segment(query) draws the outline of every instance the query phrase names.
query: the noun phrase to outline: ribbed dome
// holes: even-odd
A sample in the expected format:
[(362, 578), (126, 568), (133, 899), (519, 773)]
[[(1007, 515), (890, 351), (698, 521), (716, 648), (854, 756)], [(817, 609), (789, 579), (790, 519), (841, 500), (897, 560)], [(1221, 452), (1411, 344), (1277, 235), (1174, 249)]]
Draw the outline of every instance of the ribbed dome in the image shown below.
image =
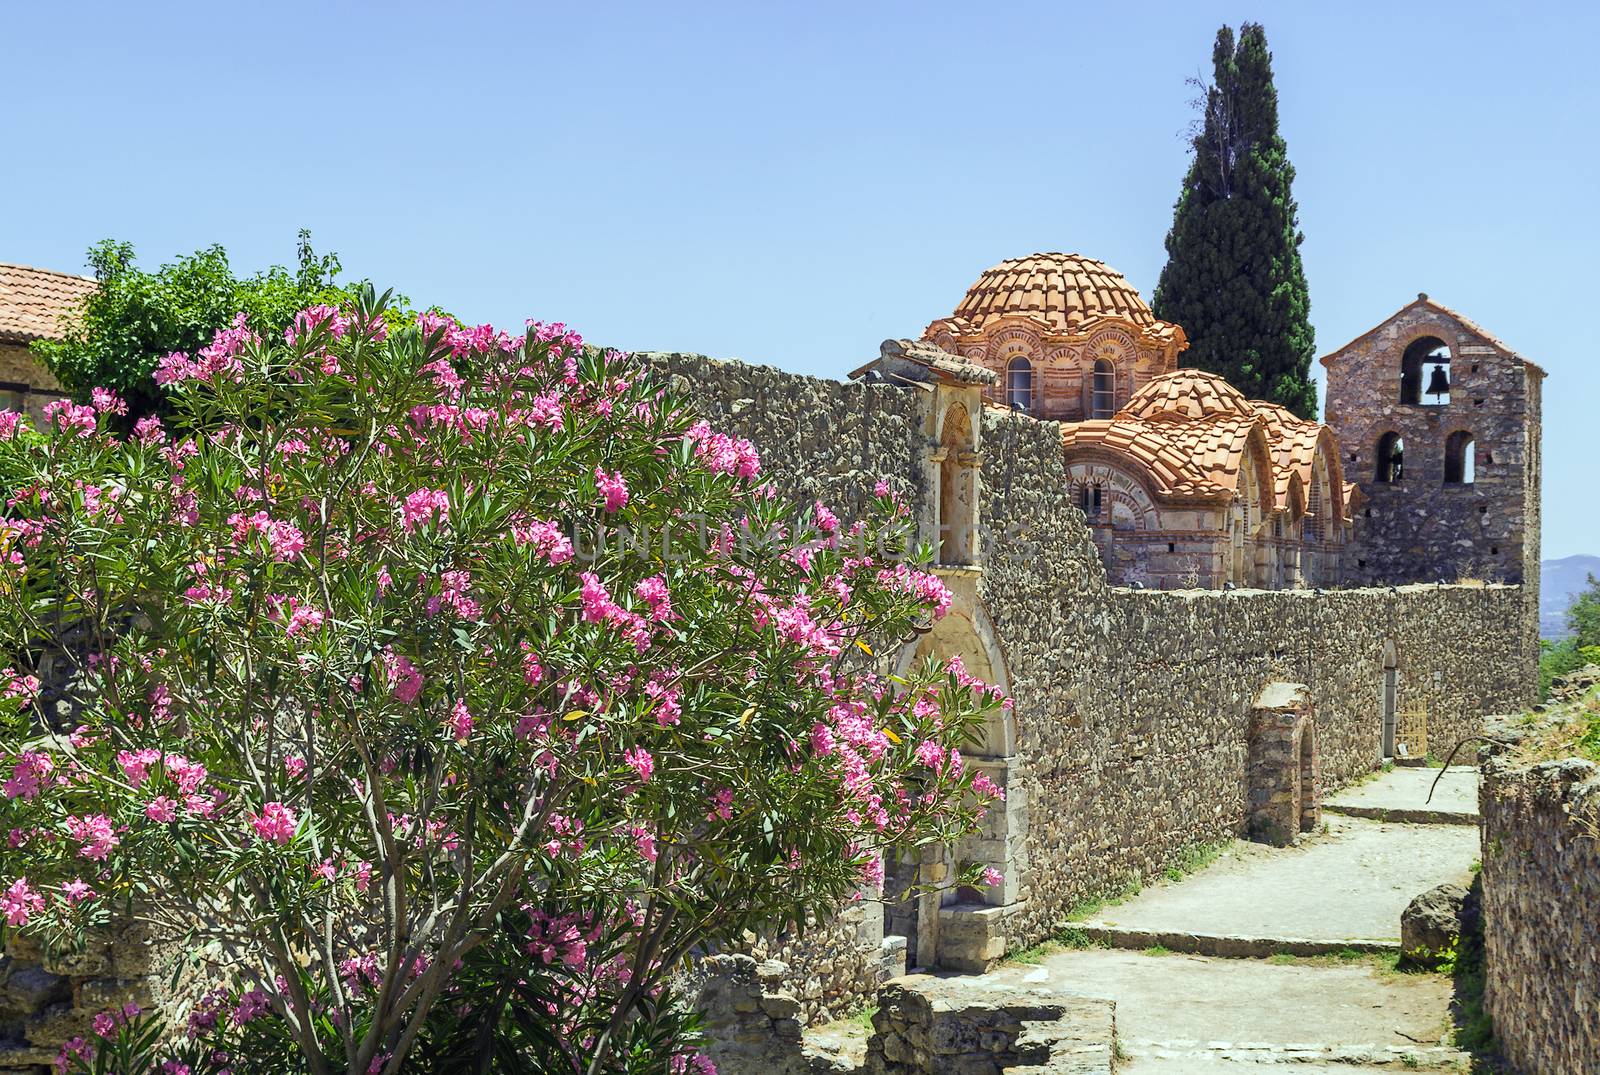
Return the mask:
[(1123, 317), (1142, 327), (1152, 325), (1156, 320), (1148, 306), (1122, 274), (1102, 262), (1078, 254), (1038, 253), (1026, 257), (1007, 260), (983, 272), (952, 315), (979, 330), (987, 321), (1008, 315), (1031, 315), (1043, 318), (1056, 331), (1068, 331), (1093, 318), (1108, 316)]
[(1129, 399), (1121, 413), (1151, 421), (1163, 417), (1193, 420), (1221, 414), (1250, 419), (1259, 417), (1256, 406), (1222, 377), (1216, 374), (1193, 369), (1180, 369), (1153, 379), (1138, 389)]

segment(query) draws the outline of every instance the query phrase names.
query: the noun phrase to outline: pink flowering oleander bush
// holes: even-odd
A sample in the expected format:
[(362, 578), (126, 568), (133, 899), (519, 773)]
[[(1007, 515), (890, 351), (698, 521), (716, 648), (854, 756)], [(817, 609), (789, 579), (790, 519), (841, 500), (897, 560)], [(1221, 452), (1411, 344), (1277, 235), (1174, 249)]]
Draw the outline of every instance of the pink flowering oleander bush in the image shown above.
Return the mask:
[(182, 938), (195, 990), (172, 1024), (135, 1010), (104, 1014), (93, 1035), (68, 1043), (62, 1065), (129, 1075), (160, 1072), (708, 1071), (672, 977), (695, 953), (871, 895), (889, 847), (955, 840), (999, 793), (962, 766), (958, 750), (1004, 702), (955, 664), (887, 677), (880, 663), (944, 612), (951, 596), (905, 547), (906, 514), (880, 483), (870, 518), (846, 527), (820, 503), (797, 512), (763, 486), (755, 449), (698, 421), (689, 403), (627, 356), (588, 348), (563, 326), (534, 324), (514, 336), (426, 314), (396, 330), (369, 289), (354, 309), (308, 308), (280, 338), (261, 338), (241, 316), (198, 353), (165, 355), (155, 367), (174, 420), (143, 419), (117, 436), (118, 397), (52, 405), (39, 429), (0, 419), (0, 477), (6, 488), (0, 621), (11, 666), (1, 679), (0, 924), (62, 948), (132, 916), (157, 935)]

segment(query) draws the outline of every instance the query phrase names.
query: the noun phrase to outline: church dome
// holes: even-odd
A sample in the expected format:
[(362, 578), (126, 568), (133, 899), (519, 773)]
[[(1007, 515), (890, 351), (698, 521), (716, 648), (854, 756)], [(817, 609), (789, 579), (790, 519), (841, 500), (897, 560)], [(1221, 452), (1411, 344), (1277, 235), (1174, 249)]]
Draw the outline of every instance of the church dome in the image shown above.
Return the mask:
[(1255, 420), (1259, 417), (1257, 406), (1219, 375), (1195, 369), (1181, 369), (1153, 378), (1134, 392), (1121, 413), (1147, 420), (1171, 419), (1192, 420), (1224, 415)]
[(1046, 322), (1053, 331), (1069, 333), (1083, 323), (1102, 317), (1120, 317), (1142, 327), (1156, 325), (1156, 319), (1135, 288), (1119, 272), (1100, 261), (1077, 254), (1038, 253), (1025, 257), (1006, 260), (982, 273), (955, 310), (952, 318), (977, 331), (988, 322), (1006, 316), (1034, 316)]

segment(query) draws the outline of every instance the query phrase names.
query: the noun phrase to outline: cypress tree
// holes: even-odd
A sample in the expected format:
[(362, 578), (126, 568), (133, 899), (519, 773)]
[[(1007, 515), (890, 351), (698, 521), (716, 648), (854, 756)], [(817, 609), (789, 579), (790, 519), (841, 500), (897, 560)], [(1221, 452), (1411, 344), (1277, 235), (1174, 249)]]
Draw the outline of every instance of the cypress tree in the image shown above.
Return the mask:
[(1196, 105), (1204, 110), (1192, 139), (1193, 154), (1165, 244), (1169, 257), (1152, 300), (1156, 316), (1183, 326), (1191, 342), (1182, 364), (1223, 375), (1248, 397), (1280, 403), (1304, 419), (1316, 416), (1316, 392), (1310, 374), (1315, 339), (1309, 320), (1309, 296), (1299, 249), (1302, 240), (1291, 185), (1295, 174), (1278, 128), (1277, 99), (1265, 33), (1259, 24), (1245, 22), (1236, 41), (1229, 26), (1219, 29), (1213, 51), (1214, 79)]

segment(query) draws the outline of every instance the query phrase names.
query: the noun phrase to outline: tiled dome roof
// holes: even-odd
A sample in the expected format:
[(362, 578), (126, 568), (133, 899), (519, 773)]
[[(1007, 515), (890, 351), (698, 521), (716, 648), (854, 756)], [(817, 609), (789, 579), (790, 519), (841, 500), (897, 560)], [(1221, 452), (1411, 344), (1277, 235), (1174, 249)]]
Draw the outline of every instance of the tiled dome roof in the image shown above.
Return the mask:
[(952, 318), (978, 330), (988, 321), (1012, 314), (1039, 317), (1056, 331), (1067, 332), (1094, 318), (1112, 316), (1124, 318), (1140, 326), (1155, 326), (1156, 320), (1147, 304), (1123, 275), (1102, 262), (1078, 254), (1038, 253), (1026, 257), (1009, 259), (983, 272), (955, 310)]
[(1258, 413), (1255, 405), (1219, 375), (1194, 369), (1181, 369), (1155, 378), (1139, 388), (1129, 399), (1121, 412), (1147, 420), (1193, 420), (1218, 415), (1229, 415), (1250, 419), (1256, 418)]

